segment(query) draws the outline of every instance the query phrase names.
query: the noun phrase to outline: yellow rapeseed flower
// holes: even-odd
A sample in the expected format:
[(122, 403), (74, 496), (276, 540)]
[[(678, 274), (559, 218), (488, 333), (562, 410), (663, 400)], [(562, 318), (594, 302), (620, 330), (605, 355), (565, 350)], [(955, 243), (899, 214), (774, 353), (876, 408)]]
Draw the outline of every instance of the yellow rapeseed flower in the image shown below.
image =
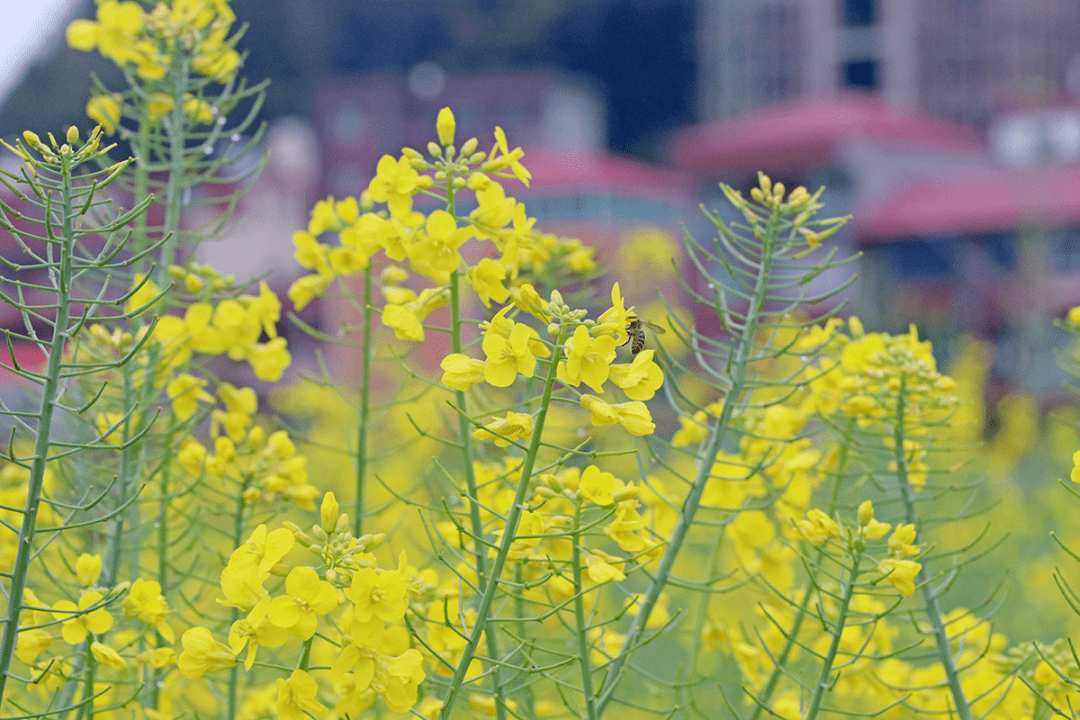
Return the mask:
[(90, 587), (96, 583), (101, 572), (102, 564), (100, 554), (91, 555), (83, 553), (76, 559), (75, 566), (76, 575), (80, 584), (84, 587)]
[(484, 336), (482, 348), (487, 357), (485, 364), (485, 378), (488, 383), (497, 387), (509, 387), (519, 373), (528, 378), (532, 377), (535, 369), (536, 358), (530, 347), (531, 330), (528, 326), (515, 323), (508, 339), (499, 334), (494, 321)]
[(210, 672), (231, 668), (235, 663), (235, 656), (228, 646), (214, 639), (209, 629), (197, 626), (190, 629), (183, 634), (181, 641), (184, 649), (177, 661), (180, 672), (187, 678), (192, 680), (197, 679)]
[(483, 361), (461, 354), (454, 353), (447, 356), (443, 359), (440, 365), (444, 372), (440, 382), (455, 390), (466, 390), (470, 387), (485, 380), (485, 371), (486, 365)]
[(362, 568), (354, 574), (350, 588), (345, 589), (345, 594), (354, 604), (353, 613), (356, 620), (366, 622), (374, 616), (385, 622), (398, 622), (403, 618), (408, 606), (408, 581), (402, 573), (396, 570), (379, 572), (372, 568)]
[(583, 381), (596, 392), (602, 392), (604, 382), (608, 379), (610, 372), (610, 364), (615, 357), (616, 338), (608, 335), (592, 338), (585, 326), (579, 325), (572, 336), (567, 342), (567, 359), (558, 365), (558, 377), (561, 382), (576, 387)]
[(86, 591), (81, 595), (77, 605), (69, 600), (61, 600), (53, 605), (55, 619), (63, 621), (61, 634), (65, 641), (72, 645), (77, 645), (85, 640), (89, 633), (100, 634), (108, 631), (113, 626), (113, 619), (110, 613), (102, 607), (87, 611), (91, 607), (100, 603), (104, 597), (102, 593), (95, 591)]
[(915, 561), (889, 558), (881, 561), (878, 566), (878, 571), (887, 577), (903, 596), (908, 597), (914, 593), (915, 588), (914, 581), (921, 568), (921, 564)]
[(510, 411), (505, 418), (494, 417), (494, 421), (475, 431), (472, 436), (480, 440), (493, 439), (496, 446), (503, 447), (509, 446), (511, 439), (522, 439), (531, 437), (533, 430), (533, 419), (532, 415)]
[(286, 589), (287, 595), (275, 598), (271, 601), (267, 616), (274, 625), (288, 630), (296, 637), (302, 640), (310, 639), (315, 633), (318, 617), (327, 614), (339, 605), (339, 594), (332, 584), (320, 579), (317, 572), (311, 567), (295, 567), (286, 578)]

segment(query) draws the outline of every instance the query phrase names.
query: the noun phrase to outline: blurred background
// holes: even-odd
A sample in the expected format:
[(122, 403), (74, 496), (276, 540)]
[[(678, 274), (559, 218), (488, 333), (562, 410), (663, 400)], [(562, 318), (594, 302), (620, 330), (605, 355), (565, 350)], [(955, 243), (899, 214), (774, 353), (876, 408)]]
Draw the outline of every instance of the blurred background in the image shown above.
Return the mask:
[[(869, 329), (899, 331), (914, 322), (946, 361), (964, 335), (984, 340), (992, 395), (1021, 392), (1046, 405), (1064, 398), (1053, 352), (1067, 341), (1051, 322), (1080, 301), (1080, 3), (1075, 0), (563, 0), (310, 0), (303, 3), (232, 0), (245, 31), (246, 77), (273, 80), (262, 112), (272, 161), (240, 209), (228, 242), (205, 248), (202, 259), (244, 278), (266, 273), (281, 296), (293, 277), (291, 233), (304, 226), (316, 198), (360, 194), (381, 155), (427, 144), (438, 108), (450, 105), (457, 115), (460, 138), (476, 135), (487, 148), (495, 124), (523, 149), (535, 182), (517, 194), (546, 231), (582, 238), (609, 268), (647, 279), (669, 267), (654, 229), (668, 232), (677, 246), (682, 224), (703, 241), (712, 235), (697, 206), (719, 207), (718, 181), (747, 189), (760, 169), (789, 185), (826, 186), (827, 214), (855, 216), (837, 240), (845, 253), (861, 252), (858, 283), (848, 298)], [(28, 128), (57, 132), (73, 122), (89, 127), (84, 110), (92, 74), (117, 87), (115, 70), (97, 55), (67, 49), (62, 33), (70, 19), (94, 15), (89, 0), (42, 0), (8, 7), (0, 34), (0, 135), (9, 139)]]

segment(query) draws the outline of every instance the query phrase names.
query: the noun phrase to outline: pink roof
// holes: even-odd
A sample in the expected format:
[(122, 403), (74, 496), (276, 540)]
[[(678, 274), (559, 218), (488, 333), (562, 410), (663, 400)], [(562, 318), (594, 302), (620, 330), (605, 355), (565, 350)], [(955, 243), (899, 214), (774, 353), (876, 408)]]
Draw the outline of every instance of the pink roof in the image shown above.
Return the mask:
[(968, 151), (984, 150), (983, 138), (977, 131), (955, 122), (894, 107), (876, 96), (864, 93), (845, 92), (836, 95), (805, 98), (768, 107), (733, 119), (696, 125), (681, 132), (670, 145), (669, 155), (677, 166), (698, 174), (708, 174), (723, 170), (782, 172), (822, 163), (834, 157), (837, 145), (850, 137), (856, 136)]
[(903, 237), (940, 237), (963, 233), (976, 233), (1009, 230), (1026, 225), (1065, 225), (1080, 224), (1080, 166), (1055, 166), (1027, 172), (989, 171), (960, 176), (948, 182), (924, 183), (901, 189), (855, 218), (857, 232), (862, 241), (886, 241)]
[(630, 158), (595, 150), (573, 150), (543, 146), (526, 147), (522, 163), (533, 176), (530, 189), (516, 189), (507, 193), (527, 198), (531, 194), (577, 191), (601, 191), (657, 199), (666, 199), (675, 203), (696, 202), (695, 186), (687, 175)]

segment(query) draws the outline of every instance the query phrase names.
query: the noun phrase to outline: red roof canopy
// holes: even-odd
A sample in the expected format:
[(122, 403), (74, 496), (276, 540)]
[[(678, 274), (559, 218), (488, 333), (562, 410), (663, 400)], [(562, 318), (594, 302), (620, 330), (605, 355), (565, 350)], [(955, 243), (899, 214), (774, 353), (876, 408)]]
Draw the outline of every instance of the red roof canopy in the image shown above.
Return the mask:
[(834, 95), (800, 99), (768, 107), (733, 119), (695, 125), (678, 134), (670, 146), (669, 155), (677, 166), (699, 174), (710, 174), (720, 170), (783, 172), (823, 164), (833, 158), (838, 144), (853, 136), (881, 139), (913, 144), (976, 152), (984, 150), (983, 138), (977, 131), (955, 122), (894, 107), (875, 95), (847, 92)]
[(525, 197), (531, 194), (574, 191), (603, 191), (680, 202), (696, 201), (695, 187), (686, 174), (602, 151), (584, 149), (576, 150), (543, 146), (526, 147), (522, 163), (533, 176), (530, 188), (518, 190), (508, 193)]
[(960, 177), (948, 182), (918, 184), (898, 191), (854, 219), (861, 241), (886, 241), (903, 237), (936, 237), (1010, 230), (1027, 225), (1080, 225), (1080, 166), (1055, 166), (1027, 172), (989, 171)]

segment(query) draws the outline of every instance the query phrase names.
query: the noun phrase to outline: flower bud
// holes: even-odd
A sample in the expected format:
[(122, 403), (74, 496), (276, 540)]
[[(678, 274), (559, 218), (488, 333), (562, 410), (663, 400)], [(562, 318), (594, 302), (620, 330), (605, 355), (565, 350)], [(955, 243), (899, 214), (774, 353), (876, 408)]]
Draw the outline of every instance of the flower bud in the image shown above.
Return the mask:
[(325, 575), (325, 579), (330, 582), (334, 582), (337, 578), (338, 574), (337, 571), (332, 568), (326, 570)]
[(192, 273), (185, 276), (184, 283), (187, 290), (192, 294), (197, 294), (202, 289), (203, 285), (202, 278)]
[(291, 569), (287, 566), (280, 562), (276, 562), (268, 571), (275, 576), (280, 577), (286, 577), (289, 573)]
[(545, 499), (553, 499), (558, 496), (558, 493), (550, 488), (542, 486), (538, 486), (535, 490), (536, 494), (541, 497)]
[(564, 302), (560, 292), (557, 290), (552, 290), (550, 298), (550, 304), (553, 306), (560, 306), (564, 305)]
[(292, 532), (297, 542), (306, 547), (310, 547), (312, 543), (311, 538), (306, 535), (296, 524), (290, 521), (284, 521), (283, 526)]
[(24, 141), (31, 147), (36, 149), (41, 145), (41, 141), (39, 136), (35, 133), (30, 131), (24, 131), (23, 136)]
[(550, 323), (547, 327), (547, 333), (552, 336), (558, 335), (561, 326), (557, 323)]
[(460, 189), (466, 186), (466, 180), (461, 177), (455, 177), (453, 181), (453, 185), (455, 189)]
[(467, 185), (468, 188), (474, 191), (479, 191), (485, 189), (492, 181), (485, 175), (481, 173), (474, 173), (468, 178)]
[[(338, 518), (336, 522), (335, 528), (347, 528), (349, 523), (349, 517), (347, 513), (341, 513)], [(350, 535), (351, 538), (351, 532)]]
[(472, 156), (475, 152), (478, 145), (478, 140), (475, 138), (471, 138), (462, 145), (461, 152), (462, 156)]
[(449, 107), (444, 107), (439, 112), (437, 117), (436, 128), (440, 143), (444, 146), (450, 146), (454, 141), (454, 137), (456, 129), (456, 124), (454, 116)]
[(320, 510), (320, 518), (322, 525), (326, 532), (332, 534), (335, 532), (340, 510), (339, 505), (333, 492), (327, 492), (324, 497)]
[(483, 162), (486, 158), (486, 154), (483, 150), (479, 152), (476, 152), (470, 155), (467, 161), (468, 164), (473, 165), (479, 164)]
[(68, 128), (66, 135), (67, 141), (72, 147), (78, 142), (79, 138), (79, 129), (73, 125)]
[(442, 156), (442, 149), (437, 143), (433, 142), (429, 142), (427, 148), (430, 155), (434, 157), (441, 158)]
[(312, 535), (315, 539), (321, 543), (326, 543), (328, 540), (328, 535), (326, 531), (320, 525), (315, 525), (312, 529)]
[(631, 484), (623, 487), (612, 493), (612, 497), (615, 503), (617, 503), (633, 499), (639, 496), (640, 492), (640, 487)]
[(864, 527), (873, 519), (874, 515), (873, 507), (871, 500), (866, 500), (858, 508), (857, 520), (860, 527)]
[(422, 154), (410, 147), (403, 147), (401, 151), (402, 155), (410, 160), (423, 160)]

